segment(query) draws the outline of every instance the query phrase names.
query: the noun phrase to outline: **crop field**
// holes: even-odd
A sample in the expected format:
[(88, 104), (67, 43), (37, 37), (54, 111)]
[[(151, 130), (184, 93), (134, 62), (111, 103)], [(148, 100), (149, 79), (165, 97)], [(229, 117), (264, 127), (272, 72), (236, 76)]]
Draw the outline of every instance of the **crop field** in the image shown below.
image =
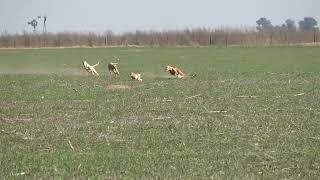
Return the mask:
[[(319, 179), (320, 175), (320, 47), (218, 48), (211, 47), (201, 48), (124, 48), (39, 49), (0, 49), (0, 179), (69, 179), (73, 178), (110, 179), (128, 178), (193, 179)], [(178, 79), (165, 72), (165, 68), (168, 64), (182, 69), (188, 75), (183, 79)], [(96, 69), (101, 76), (89, 76), (84, 70), (82, 64), (83, 59), (92, 64), (100, 62)], [(118, 62), (120, 76), (110, 75), (106, 65), (111, 61)], [(130, 79), (130, 72), (142, 73), (143, 82), (137, 82)]]

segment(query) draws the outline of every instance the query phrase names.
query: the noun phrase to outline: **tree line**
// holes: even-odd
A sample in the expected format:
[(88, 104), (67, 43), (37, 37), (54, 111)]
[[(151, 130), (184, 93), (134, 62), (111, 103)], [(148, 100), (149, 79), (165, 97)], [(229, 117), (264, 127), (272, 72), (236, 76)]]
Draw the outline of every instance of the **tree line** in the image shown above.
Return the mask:
[[(297, 29), (297, 27), (294, 20), (290, 19), (285, 20), (285, 21), (282, 25), (278, 25), (274, 26), (272, 25), (271, 21), (264, 17), (261, 17), (260, 19), (256, 21), (257, 27), (255, 28), (259, 31), (266, 31), (283, 30), (296, 31)], [(298, 22), (299, 28), (300, 31), (304, 31), (308, 32), (313, 31), (319, 31), (319, 27), (317, 27), (317, 21), (312, 17), (305, 17), (304, 19)]]
[(25, 32), (12, 34), (5, 31), (0, 34), (0, 48), (29, 48), (52, 47), (100, 47), (123, 46), (149, 46), (153, 47), (170, 46), (251, 46), (261, 46), (284, 45), (303, 43), (315, 43), (319, 42), (320, 34), (317, 25), (317, 21), (313, 18), (307, 17), (298, 22), (298, 28), (293, 20), (288, 19), (281, 25), (272, 25), (271, 21), (264, 17), (262, 17), (256, 21), (258, 27), (252, 28), (230, 28), (226, 27), (222, 28), (197, 28), (191, 29), (187, 28), (182, 30), (156, 31), (139, 31), (117, 34), (111, 31), (107, 31), (103, 33), (82, 32), (34, 33)]

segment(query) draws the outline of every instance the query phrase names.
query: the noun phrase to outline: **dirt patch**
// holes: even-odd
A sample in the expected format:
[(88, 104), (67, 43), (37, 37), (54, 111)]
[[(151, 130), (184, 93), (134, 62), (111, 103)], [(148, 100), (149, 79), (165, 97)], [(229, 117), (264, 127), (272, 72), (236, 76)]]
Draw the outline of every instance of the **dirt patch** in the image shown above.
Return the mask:
[(126, 90), (131, 89), (131, 87), (127, 85), (109, 85), (105, 88), (108, 90)]

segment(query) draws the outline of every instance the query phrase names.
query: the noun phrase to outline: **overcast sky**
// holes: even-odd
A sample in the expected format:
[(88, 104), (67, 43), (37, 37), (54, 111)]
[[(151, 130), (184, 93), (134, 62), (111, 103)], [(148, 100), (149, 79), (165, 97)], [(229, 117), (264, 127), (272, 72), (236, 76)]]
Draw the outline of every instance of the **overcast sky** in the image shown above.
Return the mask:
[[(209, 27), (213, 28), (222, 27), (254, 27), (257, 19), (264, 17), (270, 19), (273, 25), (282, 24), (286, 19), (291, 18), (297, 22), (305, 17), (309, 16), (314, 17), (320, 24), (320, 0), (0, 0), (0, 31), (6, 30), (10, 32), (32, 31), (32, 28), (26, 23), (39, 15), (47, 14), (47, 28), (49, 32), (64, 31), (85, 31), (103, 32), (106, 30), (111, 30), (118, 33), (138, 30), (167, 30), (200, 27)], [(42, 24), (39, 23), (38, 30), (42, 30)]]

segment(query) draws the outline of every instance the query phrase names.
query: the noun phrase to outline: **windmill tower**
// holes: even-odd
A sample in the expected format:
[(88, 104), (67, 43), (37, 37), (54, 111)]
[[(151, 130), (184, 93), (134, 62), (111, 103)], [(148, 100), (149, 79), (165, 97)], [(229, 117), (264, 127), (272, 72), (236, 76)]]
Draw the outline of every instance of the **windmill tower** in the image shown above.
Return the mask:
[(47, 17), (48, 16), (44, 15), (43, 20), (43, 32), (45, 32), (46, 34), (47, 30), (46, 24), (47, 18)]
[(46, 33), (47, 31), (46, 23), (47, 19), (47, 16), (46, 15), (42, 16), (40, 15), (39, 14), (38, 19), (42, 20), (41, 19), (43, 20), (43, 33)]

